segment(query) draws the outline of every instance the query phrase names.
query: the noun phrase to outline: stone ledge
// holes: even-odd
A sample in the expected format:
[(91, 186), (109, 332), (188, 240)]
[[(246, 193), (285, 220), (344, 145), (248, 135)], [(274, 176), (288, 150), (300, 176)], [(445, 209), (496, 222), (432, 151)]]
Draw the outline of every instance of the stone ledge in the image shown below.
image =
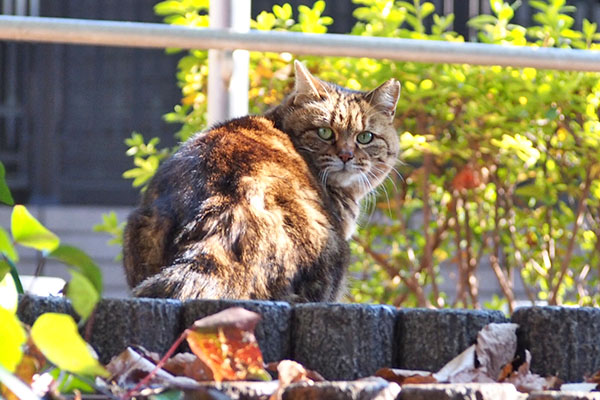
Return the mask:
[(427, 309), (402, 309), (399, 313), (396, 329), (394, 366), (405, 369), (416, 369), (430, 371), (436, 371), (476, 341), (477, 334), (486, 324), (508, 322), (505, 316), (499, 311), (480, 310), (446, 309), (437, 310)]
[(556, 375), (567, 382), (578, 382), (586, 375), (591, 375), (600, 368), (600, 309), (584, 307), (578, 308), (569, 308), (553, 306), (544, 307), (526, 307), (517, 309), (514, 313), (511, 320), (520, 326), (518, 333), (521, 343), (531, 352), (532, 358), (531, 370), (541, 375)]
[[(266, 362), (291, 358), (320, 373), (330, 380), (350, 380), (370, 376), (380, 367), (391, 367), (436, 371), (445, 363), (460, 353), (474, 341), (479, 330), (489, 322), (508, 322), (500, 312), (480, 310), (452, 310), (398, 309), (380, 305), (314, 303), (291, 305), (282, 302), (203, 300), (183, 302), (157, 299), (103, 299), (99, 305), (92, 322), (90, 341), (104, 364), (128, 345), (141, 345), (150, 350), (163, 354), (176, 339), (179, 334), (195, 320), (232, 306), (241, 306), (261, 314), (263, 319), (257, 328), (256, 334)], [(532, 352), (532, 371), (544, 375), (556, 374), (569, 382), (581, 381), (585, 375), (600, 370), (600, 309), (584, 308), (537, 307), (517, 309), (511, 320), (520, 325), (519, 340)], [(75, 315), (68, 300), (62, 298), (21, 296), (17, 314), (24, 323), (32, 324), (42, 312), (60, 312)]]

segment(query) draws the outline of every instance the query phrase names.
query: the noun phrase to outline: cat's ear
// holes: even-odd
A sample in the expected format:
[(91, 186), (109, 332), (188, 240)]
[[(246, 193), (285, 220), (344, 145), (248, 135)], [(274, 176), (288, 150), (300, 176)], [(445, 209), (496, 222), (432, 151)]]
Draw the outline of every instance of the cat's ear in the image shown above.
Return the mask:
[(383, 112), (390, 117), (394, 116), (396, 107), (400, 93), (400, 83), (396, 80), (392, 78), (373, 90), (367, 93), (365, 97), (373, 107)]
[(319, 100), (327, 96), (327, 92), (323, 82), (314, 77), (300, 61), (295, 60), (294, 64), (295, 68), (295, 79), (294, 104), (299, 104), (306, 101)]

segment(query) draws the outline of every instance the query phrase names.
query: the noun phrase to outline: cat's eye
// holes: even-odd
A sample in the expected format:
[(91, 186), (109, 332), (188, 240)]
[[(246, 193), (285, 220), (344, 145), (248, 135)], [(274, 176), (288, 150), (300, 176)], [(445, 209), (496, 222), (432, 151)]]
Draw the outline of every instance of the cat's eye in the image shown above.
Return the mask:
[(322, 127), (318, 129), (318, 133), (317, 131), (319, 137), (324, 140), (328, 140), (332, 139), (334, 135), (332, 129), (330, 128), (324, 127)]
[(357, 135), (356, 139), (358, 143), (362, 144), (366, 144), (370, 143), (373, 139), (374, 137), (373, 133), (368, 131), (365, 131)]

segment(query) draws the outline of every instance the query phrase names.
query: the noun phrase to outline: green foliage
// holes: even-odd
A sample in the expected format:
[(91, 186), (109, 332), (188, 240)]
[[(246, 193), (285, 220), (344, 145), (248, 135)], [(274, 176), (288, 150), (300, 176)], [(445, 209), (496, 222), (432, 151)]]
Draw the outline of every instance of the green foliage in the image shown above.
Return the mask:
[(31, 337), (34, 343), (47, 359), (61, 369), (80, 375), (93, 377), (98, 376), (107, 377), (109, 374), (99, 363), (95, 356), (91, 353), (88, 344), (79, 336), (77, 325), (70, 315), (57, 313), (44, 313), (36, 320), (31, 329)]
[[(351, 297), (354, 301), (381, 302), (405, 306), (436, 306), (479, 307), (477, 271), (489, 263), (501, 286), (503, 297), (496, 297), (488, 306), (514, 308), (516, 280), (521, 280), (531, 301), (545, 300), (553, 304), (599, 305), (600, 253), (600, 75), (595, 73), (458, 65), (434, 65), (362, 58), (302, 57), (306, 65), (319, 77), (357, 90), (371, 88), (394, 76), (404, 85), (397, 111), (397, 123), (402, 152), (398, 174), (390, 177), (375, 205), (375, 216), (364, 219), (381, 223), (363, 223), (352, 245), (354, 257)], [(476, 16), (469, 23), (483, 43), (517, 46), (600, 49), (597, 25), (585, 20), (581, 32), (573, 29), (573, 8), (563, 0), (530, 1), (536, 24), (527, 28), (511, 22), (521, 1), (490, 0), (492, 15)], [(432, 3), (424, 1), (353, 0), (359, 7), (353, 12), (358, 21), (352, 30), (353, 35), (456, 41), (465, 39), (450, 30), (454, 15), (438, 16)], [(205, 51), (191, 51), (181, 58), (177, 73), (183, 100), (165, 120), (182, 124), (177, 137), (182, 140), (205, 128), (207, 61)], [(250, 110), (256, 114), (275, 104), (291, 89), (291, 54), (251, 53), (250, 78)], [(312, 8), (304, 6), (295, 11), (287, 4), (274, 6), (271, 11), (263, 11), (252, 24), (253, 29), (324, 33), (331, 20), (323, 16), (324, 2), (315, 2)], [(207, 14), (207, 1), (194, 6), (188, 1), (180, 0), (157, 3), (166, 22), (205, 27), (209, 21), (195, 17)], [(444, 276), (455, 275), (456, 293), (443, 293), (439, 288)], [(433, 26), (427, 30), (425, 18), (433, 20)]]
[[(58, 260), (70, 267), (73, 278), (67, 288), (67, 294), (83, 323), (89, 317), (99, 300), (102, 289), (102, 277), (98, 267), (86, 253), (72, 246), (61, 244), (59, 238), (44, 226), (22, 205), (15, 205), (12, 210), (10, 234), (6, 229), (0, 227), (0, 338), (0, 382), (20, 398), (36, 398), (28, 386), (24, 384), (18, 375), (21, 367), (27, 364), (26, 370), (40, 367), (23, 351), (29, 336), (47, 359), (58, 366), (58, 374), (67, 376), (57, 384), (61, 393), (74, 389), (90, 391), (90, 387), (78, 378), (59, 369), (91, 377), (98, 376), (107, 376), (106, 370), (102, 368), (88, 346), (79, 335), (77, 325), (71, 316), (63, 314), (44, 314), (36, 320), (30, 334), (24, 329), (16, 314), (18, 303), (18, 295), (23, 292), (16, 265), (19, 260), (17, 245), (33, 248), (42, 252), (42, 262), (48, 258)], [(0, 174), (0, 189), (7, 186), (3, 174)], [(12, 199), (6, 187), (6, 197)], [(36, 369), (33, 373), (41, 372)]]

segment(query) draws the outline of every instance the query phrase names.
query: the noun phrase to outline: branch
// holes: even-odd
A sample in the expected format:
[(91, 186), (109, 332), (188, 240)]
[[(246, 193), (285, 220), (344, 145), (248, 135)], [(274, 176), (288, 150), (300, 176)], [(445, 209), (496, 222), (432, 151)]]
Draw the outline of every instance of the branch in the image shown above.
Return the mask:
[(586, 176), (581, 196), (578, 203), (575, 221), (565, 256), (561, 265), (561, 269), (558, 278), (558, 280), (554, 286), (549, 301), (549, 305), (557, 305), (557, 298), (559, 289), (566, 274), (571, 260), (577, 234), (579, 229), (583, 222), (584, 213), (586, 201), (589, 195), (592, 180), (591, 173), (591, 165), (589, 165), (586, 171)]
[(422, 288), (415, 279), (414, 276), (409, 279), (403, 277), (395, 267), (389, 263), (387, 259), (383, 255), (376, 252), (366, 243), (362, 239), (357, 236), (354, 237), (355, 242), (359, 244), (368, 255), (383, 268), (390, 277), (398, 276), (400, 279), (416, 296), (420, 307), (430, 307), (431, 305), (426, 298)]

